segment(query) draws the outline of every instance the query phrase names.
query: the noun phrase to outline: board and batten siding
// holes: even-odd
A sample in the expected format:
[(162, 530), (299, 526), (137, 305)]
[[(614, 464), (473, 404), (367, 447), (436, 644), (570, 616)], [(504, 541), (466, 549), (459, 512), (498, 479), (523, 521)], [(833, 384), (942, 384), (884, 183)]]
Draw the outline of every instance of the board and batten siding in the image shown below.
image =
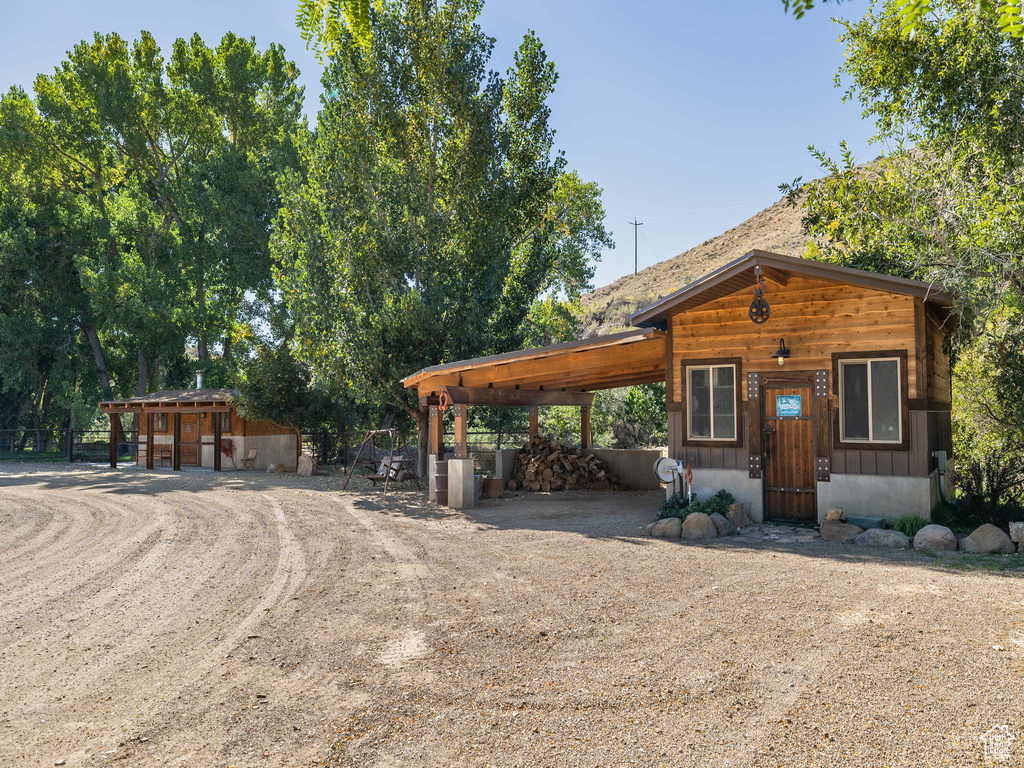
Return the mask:
[(830, 387), (829, 408), (834, 414), (839, 398), (833, 371), (833, 354), (905, 351), (910, 412), (910, 451), (836, 447), (832, 452), (832, 473), (927, 476), (934, 467), (931, 450), (948, 449), (949, 413), (941, 407), (951, 401), (949, 362), (943, 351), (944, 330), (938, 317), (918, 298), (874, 289), (791, 276), (784, 286), (769, 281), (764, 294), (771, 306), (771, 318), (763, 325), (752, 324), (747, 313), (753, 289), (738, 292), (672, 316), (668, 324), (666, 399), (669, 413), (670, 455), (698, 467), (719, 469), (748, 468), (749, 407), (742, 407), (742, 444), (737, 447), (688, 446), (683, 428), (684, 388), (683, 366), (688, 362), (738, 357), (741, 367), (737, 381), (743, 403), (747, 403), (746, 374), (780, 370), (772, 355), (783, 338), (792, 354), (783, 367), (787, 371), (828, 370)]

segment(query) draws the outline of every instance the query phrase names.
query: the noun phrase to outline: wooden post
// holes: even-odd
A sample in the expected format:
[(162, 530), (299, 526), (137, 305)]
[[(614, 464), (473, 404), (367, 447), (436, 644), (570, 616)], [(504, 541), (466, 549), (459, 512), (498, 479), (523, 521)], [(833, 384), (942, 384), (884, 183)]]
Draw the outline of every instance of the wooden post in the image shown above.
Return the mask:
[(222, 468), (221, 463), (221, 444), (222, 436), (221, 413), (212, 413), (211, 417), (213, 421), (214, 453), (214, 471), (220, 472)]
[(146, 468), (151, 471), (154, 467), (154, 414), (151, 412), (146, 415)]
[(430, 453), (440, 458), (443, 447), (443, 415), (438, 405), (431, 405), (429, 408)]
[(73, 450), (74, 452), (74, 431), (71, 422), (69, 418), (66, 438), (68, 459), (69, 463), (73, 463), (74, 459)]
[(109, 417), (110, 419), (109, 457), (110, 468), (117, 469), (117, 452), (118, 422), (120, 415), (111, 413)]
[(537, 436), (538, 432), (539, 416), (539, 408), (535, 406), (530, 408), (529, 413), (529, 435), (531, 439)]
[(591, 446), (591, 431), (590, 406), (581, 406), (581, 449), (588, 450)]
[(181, 471), (180, 454), (181, 418), (181, 411), (176, 411), (173, 415), (172, 453), (172, 469), (175, 471)]
[(468, 457), (467, 407), (461, 404), (453, 406), (455, 418), (454, 455), (456, 459), (463, 459)]

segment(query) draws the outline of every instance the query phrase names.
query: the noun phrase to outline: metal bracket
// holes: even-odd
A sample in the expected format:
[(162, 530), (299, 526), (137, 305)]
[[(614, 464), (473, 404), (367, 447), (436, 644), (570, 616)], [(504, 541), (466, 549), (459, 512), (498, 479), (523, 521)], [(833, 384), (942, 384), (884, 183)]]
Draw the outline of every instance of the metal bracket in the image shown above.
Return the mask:
[(824, 370), (816, 370), (814, 374), (814, 379), (815, 397), (828, 397), (829, 393), (829, 388), (828, 371), (823, 369)]
[(759, 399), (759, 390), (760, 376), (759, 372), (749, 372), (746, 377), (747, 379), (747, 400)]
[(760, 478), (762, 473), (761, 470), (761, 455), (749, 455), (749, 478)]
[(830, 458), (824, 457), (816, 457), (816, 466), (817, 480), (820, 482), (830, 482)]

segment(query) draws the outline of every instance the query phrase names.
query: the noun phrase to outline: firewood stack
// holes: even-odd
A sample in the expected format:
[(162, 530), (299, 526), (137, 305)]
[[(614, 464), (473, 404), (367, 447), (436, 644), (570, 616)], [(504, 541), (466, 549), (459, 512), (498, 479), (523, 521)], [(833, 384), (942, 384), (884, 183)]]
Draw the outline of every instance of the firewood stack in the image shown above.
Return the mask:
[(508, 481), (507, 488), (511, 491), (520, 490), (545, 492), (582, 489), (605, 490), (609, 489), (618, 490), (623, 488), (617, 475), (611, 475), (601, 461), (588, 451), (568, 447), (544, 436), (535, 436), (525, 443), (518, 454), (515, 476)]

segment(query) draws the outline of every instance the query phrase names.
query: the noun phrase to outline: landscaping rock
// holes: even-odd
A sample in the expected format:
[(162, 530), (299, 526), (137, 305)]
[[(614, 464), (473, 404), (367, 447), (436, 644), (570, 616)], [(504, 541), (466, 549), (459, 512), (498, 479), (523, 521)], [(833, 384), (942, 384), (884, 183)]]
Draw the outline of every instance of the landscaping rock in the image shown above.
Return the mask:
[(1010, 536), (1011, 540), (1019, 544), (1024, 544), (1024, 522), (1010, 522), (1009, 525)]
[(648, 526), (648, 531), (651, 536), (661, 538), (679, 538), (682, 524), (682, 519), (675, 517), (656, 521)]
[(305, 477), (309, 477), (313, 474), (315, 467), (315, 463), (312, 457), (304, 453), (299, 456), (296, 473), (300, 476)]
[(973, 553), (1011, 553), (1015, 551), (1014, 543), (1006, 533), (996, 526), (991, 524), (983, 524), (966, 537), (959, 541), (959, 548), (963, 551)]
[(719, 513), (712, 513), (709, 517), (715, 527), (718, 536), (734, 536), (739, 535), (739, 529), (734, 523)]
[(841, 520), (845, 511), (841, 508), (830, 508), (826, 513), (825, 522), (837, 522)]
[(913, 547), (917, 549), (935, 552), (944, 551), (955, 551), (957, 547), (957, 540), (950, 528), (935, 524), (929, 524), (922, 528), (915, 536), (913, 540)]
[(744, 502), (736, 502), (730, 505), (725, 517), (737, 527), (740, 528), (747, 526), (751, 522), (746, 511)]
[(277, 473), (284, 470), (279, 468), (279, 465), (275, 463), (272, 463), (268, 465), (266, 472), (269, 473)]
[(857, 526), (841, 522), (837, 520), (827, 520), (820, 525), (820, 532), (822, 539), (826, 541), (847, 542), (852, 542), (865, 530)]
[(854, 540), (854, 544), (860, 546), (902, 549), (910, 548), (911, 544), (910, 540), (906, 535), (899, 531), (876, 528), (872, 528), (866, 530)]
[(692, 540), (716, 538), (718, 534), (715, 524), (707, 514), (696, 512), (688, 515), (682, 525), (680, 536), (683, 538)]

